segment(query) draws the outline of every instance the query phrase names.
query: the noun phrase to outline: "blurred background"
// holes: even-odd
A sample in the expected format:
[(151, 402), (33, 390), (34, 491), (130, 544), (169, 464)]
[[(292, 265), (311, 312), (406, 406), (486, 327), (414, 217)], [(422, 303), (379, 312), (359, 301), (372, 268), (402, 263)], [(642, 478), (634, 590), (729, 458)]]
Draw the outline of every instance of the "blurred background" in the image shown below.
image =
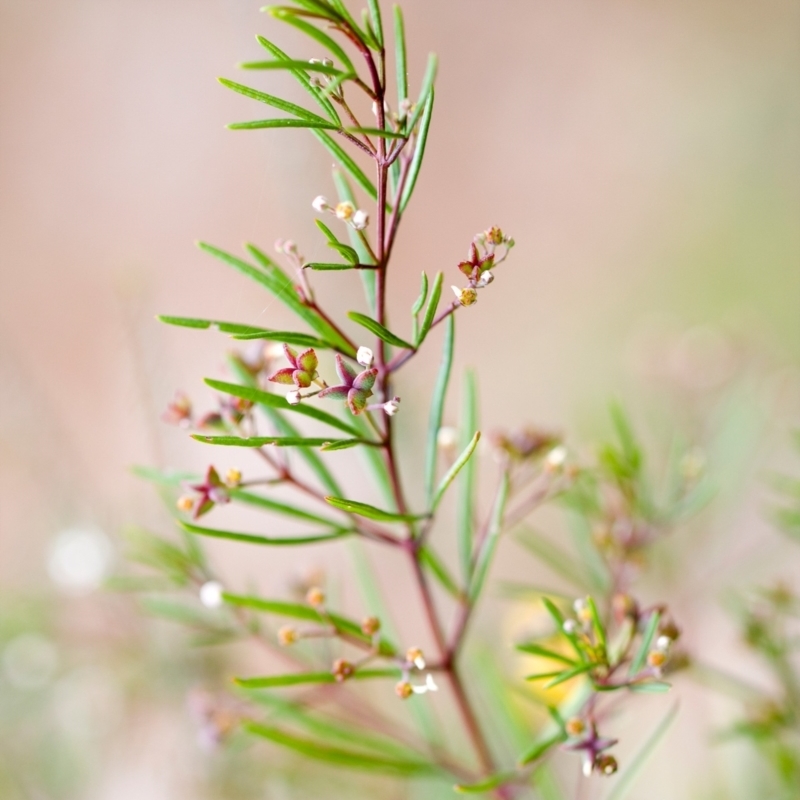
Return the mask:
[[(317, 194), (333, 195), (329, 157), (306, 131), (231, 132), (223, 124), (256, 117), (252, 104), (218, 86), (216, 76), (237, 79), (236, 62), (259, 56), (254, 33), (263, 33), (300, 58), (299, 40), (246, 0), (74, 0), (60, 5), (0, 0), (0, 761), (0, 795), (11, 798), (94, 800), (293, 797), (285, 778), (234, 752), (217, 766), (197, 750), (184, 697), (206, 677), (228, 673), (214, 659), (179, 646), (170, 629), (150, 625), (127, 596), (96, 590), (121, 564), (120, 532), (133, 523), (169, 531), (169, 519), (153, 489), (130, 473), (131, 464), (202, 470), (209, 455), (159, 418), (177, 388), (203, 407), (214, 403), (201, 378), (221, 376), (230, 341), (218, 334), (167, 328), (153, 319), (157, 313), (214, 318), (287, 329), (288, 312), (242, 277), (227, 271), (192, 244), (199, 238), (235, 253), (246, 240), (270, 249), (275, 238), (292, 238), (310, 259), (323, 254), (310, 203)], [(458, 370), (469, 364), (480, 371), (484, 430), (531, 424), (562, 431), (575, 452), (587, 451), (606, 430), (609, 400), (621, 400), (656, 453), (675, 429), (703, 444), (719, 490), (711, 507), (655, 566), (645, 593), (673, 598), (689, 644), (734, 671), (760, 681), (759, 664), (745, 653), (724, 600), (732, 587), (800, 578), (800, 555), (769, 526), (766, 473), (800, 471), (789, 440), (800, 419), (800, 7), (796, 0), (577, 2), (405, 0), (411, 86), (418, 86), (429, 50), (441, 57), (436, 108), (423, 171), (397, 244), (389, 312), (402, 332), (421, 272), (444, 269), (450, 283), (474, 233), (497, 223), (518, 245), (477, 307), (459, 316)], [(731, 709), (689, 684), (681, 688), (684, 712), (639, 784), (649, 797), (757, 797), (740, 778), (748, 763), (736, 746), (716, 747), (710, 739)], [(281, 592), (299, 569), (289, 556), (255, 562), (244, 548), (210, 547), (227, 579)], [(434, 351), (401, 379), (401, 431), (424, 419), (437, 362)], [(317, 284), (336, 315), (351, 307), (348, 280), (323, 276)], [(536, 566), (508, 548), (501, 553), (498, 574), (536, 579)], [(288, 75), (250, 75), (250, 85), (299, 100)], [(479, 625), (513, 624), (525, 611), (493, 605)], [(301, 565), (346, 569), (346, 559), (334, 547)], [(386, 580), (400, 591), (405, 577), (378, 563)], [(411, 451), (403, 467), (409, 475), (417, 466)]]

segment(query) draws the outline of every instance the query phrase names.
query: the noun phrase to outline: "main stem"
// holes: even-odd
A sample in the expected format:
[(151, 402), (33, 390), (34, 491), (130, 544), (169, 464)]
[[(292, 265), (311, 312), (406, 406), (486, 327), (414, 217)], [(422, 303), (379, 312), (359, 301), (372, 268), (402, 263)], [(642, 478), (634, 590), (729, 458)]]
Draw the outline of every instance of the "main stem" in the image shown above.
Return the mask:
[[(435, 603), (420, 558), (420, 542), (416, 540), (414, 528), (409, 525), (406, 549), (409, 555), (427, 619), (437, 646), (438, 654), (461, 716), (484, 773), (489, 774), (495, 771), (493, 757), (467, 694), (454, 657), (454, 649), (449, 648), (438, 615)], [(377, 173), (377, 203), (376, 226), (378, 268), (376, 273), (375, 302), (377, 321), (382, 325), (386, 325), (386, 276), (389, 259), (399, 222), (400, 187), (395, 198), (389, 236), (387, 237), (387, 216), (386, 212), (388, 169), (385, 138), (378, 137), (376, 157)], [(399, 473), (395, 451), (391, 418), (386, 414), (383, 443), (388, 471), (397, 509), (401, 513), (407, 513), (407, 506)], [(384, 342), (379, 338), (376, 343), (376, 363), (379, 373), (379, 390), (384, 401), (391, 399), (391, 373), (386, 363)], [(371, 54), (368, 50), (365, 54), (373, 79), (376, 98), (377, 124), (380, 129), (385, 129), (384, 86), (377, 73)], [(380, 76), (385, 75), (385, 51), (380, 52)], [(510, 796), (500, 788), (496, 794), (501, 798)]]

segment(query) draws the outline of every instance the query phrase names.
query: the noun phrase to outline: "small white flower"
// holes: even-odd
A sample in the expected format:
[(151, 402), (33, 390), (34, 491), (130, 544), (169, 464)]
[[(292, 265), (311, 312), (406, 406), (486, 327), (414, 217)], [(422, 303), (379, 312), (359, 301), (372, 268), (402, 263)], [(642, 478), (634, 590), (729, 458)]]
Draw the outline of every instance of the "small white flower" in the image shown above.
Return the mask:
[(212, 580), (204, 583), (200, 589), (199, 594), (201, 603), (207, 608), (213, 609), (221, 607), (223, 603), (223, 586), (217, 581)]
[(438, 691), (438, 687), (435, 682), (430, 672), (426, 676), (425, 684), (421, 685), (412, 685), (412, 691), (416, 694), (424, 694), (433, 691)]
[(283, 252), (287, 254), (292, 254), (292, 255), (297, 253), (297, 247), (296, 243), (292, 240), (287, 240), (283, 242)]
[(374, 360), (374, 355), (372, 350), (364, 345), (358, 348), (356, 360), (361, 365), (369, 369), (372, 365)]
[(386, 402), (383, 405), (384, 412), (389, 416), (394, 416), (399, 410), (400, 397), (395, 397), (391, 400)]
[(487, 270), (482, 275), (477, 284), (477, 288), (483, 288), (493, 282), (494, 278), (493, 274)]
[(354, 214), (351, 221), (352, 227), (357, 230), (362, 230), (366, 228), (369, 222), (369, 216), (366, 211), (359, 209)]
[(579, 614), (586, 609), (587, 605), (586, 601), (581, 598), (577, 598), (573, 603), (573, 608), (576, 614)]
[(555, 469), (561, 467), (565, 463), (567, 455), (567, 451), (565, 447), (561, 446), (557, 446), (549, 452), (545, 459), (545, 464), (548, 468)]
[(655, 645), (655, 649), (661, 652), (667, 652), (670, 648), (672, 644), (672, 640), (669, 636), (662, 635), (657, 638)]
[(563, 631), (568, 634), (572, 634), (576, 632), (577, 628), (577, 622), (572, 619), (568, 619), (564, 621), (562, 627)]
[(315, 198), (312, 203), (312, 206), (316, 211), (321, 213), (325, 211), (330, 207), (327, 200), (324, 196), (320, 195)]
[(302, 397), (299, 390), (292, 390), (287, 393), (286, 398), (288, 404), (292, 405), (296, 405), (300, 404)]
[(349, 221), (357, 211), (354, 205), (348, 201), (341, 201), (335, 208), (335, 213), (338, 218), (343, 221)]
[(437, 446), (443, 450), (449, 450), (455, 447), (458, 442), (458, 433), (457, 429), (451, 426), (443, 426), (438, 430), (437, 437)]

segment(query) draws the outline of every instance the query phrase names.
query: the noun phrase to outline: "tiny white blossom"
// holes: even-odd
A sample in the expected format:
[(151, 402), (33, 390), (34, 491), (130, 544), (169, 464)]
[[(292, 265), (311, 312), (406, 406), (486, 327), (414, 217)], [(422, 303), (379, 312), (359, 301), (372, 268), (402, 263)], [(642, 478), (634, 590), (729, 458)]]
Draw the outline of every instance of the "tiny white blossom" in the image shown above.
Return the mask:
[(483, 273), (477, 284), (477, 288), (483, 288), (493, 282), (495, 276), (488, 270)]
[(312, 207), (318, 212), (322, 213), (330, 207), (327, 200), (324, 196), (320, 195), (315, 198), (312, 203)]
[(366, 228), (369, 222), (369, 216), (366, 211), (359, 209), (353, 215), (351, 222), (352, 227), (357, 230), (362, 230)]
[(296, 405), (300, 404), (302, 398), (299, 390), (292, 390), (287, 393), (286, 398), (287, 402), (291, 405)]
[(348, 201), (341, 201), (335, 208), (335, 213), (338, 218), (343, 221), (349, 221), (356, 212), (355, 206)]
[(372, 350), (364, 345), (358, 348), (356, 360), (361, 365), (369, 369), (372, 365), (374, 360), (374, 355)]
[(384, 403), (383, 406), (384, 412), (389, 416), (394, 416), (399, 410), (399, 406), (400, 398), (396, 397), (391, 400)]
[(458, 431), (453, 426), (443, 426), (438, 430), (437, 437), (437, 446), (443, 450), (449, 450), (456, 446), (458, 442)]
[(672, 640), (669, 636), (662, 635), (657, 638), (655, 645), (656, 650), (663, 652), (665, 652), (669, 650), (672, 644)]
[(217, 581), (212, 580), (204, 583), (200, 589), (199, 594), (201, 603), (206, 607), (212, 609), (221, 607), (223, 603), (223, 586)]
[(561, 446), (557, 446), (549, 452), (545, 459), (546, 466), (553, 468), (557, 468), (563, 466), (567, 456), (567, 451), (565, 447)]
[(582, 598), (577, 598), (573, 603), (573, 608), (576, 614), (580, 614), (587, 606), (586, 601)]
[(438, 688), (430, 672), (426, 676), (425, 684), (421, 685), (412, 685), (412, 691), (416, 694), (424, 694), (433, 691), (438, 691)]
[(577, 624), (575, 620), (571, 619), (564, 620), (562, 627), (563, 631), (568, 634), (572, 634), (576, 632), (577, 628)]

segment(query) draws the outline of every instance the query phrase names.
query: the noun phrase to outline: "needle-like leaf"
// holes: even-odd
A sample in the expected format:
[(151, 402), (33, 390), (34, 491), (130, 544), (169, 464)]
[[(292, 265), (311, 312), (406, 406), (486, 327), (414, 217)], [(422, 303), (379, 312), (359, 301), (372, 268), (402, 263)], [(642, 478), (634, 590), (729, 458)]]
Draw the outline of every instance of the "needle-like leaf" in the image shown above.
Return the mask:
[(332, 55), (340, 61), (346, 72), (355, 74), (356, 70), (348, 55), (340, 45), (332, 38), (315, 26), (295, 14), (287, 13), (287, 9), (279, 6), (267, 9), (271, 15), (297, 28), (321, 44), (330, 51)]
[(418, 135), (408, 175), (404, 186), (399, 205), (401, 214), (405, 209), (414, 190), (423, 159), (432, 116), (435, 92), (432, 88), (425, 102)]
[(488, 576), (489, 568), (492, 562), (501, 530), (510, 488), (510, 481), (508, 473), (504, 473), (493, 507), (487, 534), (482, 546), (476, 556), (469, 591), (470, 601), (474, 604), (477, 600)]
[(227, 124), (226, 127), (231, 130), (247, 130), (291, 128), (324, 129), (338, 129), (336, 125), (329, 122), (287, 118), (283, 119), (277, 118), (275, 119), (269, 119), (232, 123)]
[[(293, 673), (252, 678), (234, 678), (235, 683), (239, 686), (246, 689), (261, 689), (315, 683), (336, 683), (336, 677), (329, 671), (327, 672)], [(386, 668), (382, 669), (358, 669), (347, 680), (360, 680), (378, 678), (398, 678), (402, 672), (397, 668)]]
[[(425, 467), (425, 487), (429, 504), (433, 503), (437, 468), (438, 436), (442, 424), (446, 394), (449, 381), (453, 358), (455, 334), (455, 324), (453, 314), (447, 318), (442, 359), (433, 395), (429, 420)], [(436, 285), (441, 286), (441, 274), (439, 272), (431, 300), (432, 305), (436, 296)]]
[(413, 521), (424, 518), (429, 515), (404, 514), (382, 510), (368, 504), (337, 497), (329, 496), (324, 499), (334, 507), (346, 512), (374, 520), (381, 521), (394, 522)]
[(646, 662), (647, 656), (657, 631), (661, 615), (657, 610), (651, 613), (641, 640), (640, 645), (630, 665), (629, 672), (629, 676), (634, 676), (641, 671)]
[[(472, 563), (476, 504), (478, 458), (468, 460), (458, 480), (457, 528), (456, 526), (458, 550), (462, 573), (465, 581), (469, 582)], [(460, 427), (461, 431), (462, 449), (466, 449), (470, 443), (467, 438), (471, 431), (477, 430), (479, 423), (477, 379), (473, 370), (467, 370), (464, 377), (464, 392)]]
[(375, 320), (363, 314), (353, 311), (349, 311), (348, 317), (374, 334), (387, 343), (394, 346), (410, 349), (414, 349), (412, 345), (397, 336)]
[(466, 447), (444, 476), (439, 485), (434, 496), (432, 507), (432, 512), (436, 510), (446, 491), (449, 486), (459, 473), (466, 465), (473, 454), (481, 436), (480, 431), (476, 431)]
[[(253, 448), (258, 448), (271, 445), (281, 447), (321, 447), (342, 441), (329, 438), (315, 437), (275, 436), (269, 437), (245, 437), (222, 435), (214, 435), (192, 434), (191, 438), (207, 444), (222, 446)], [(376, 444), (366, 439), (352, 439), (353, 444)]]
[(270, 330), (250, 325), (213, 320), (159, 315), (158, 320), (170, 325), (198, 329), (208, 329), (214, 327), (221, 332), (229, 334), (238, 339), (260, 339), (280, 342), (305, 348), (330, 349), (332, 344), (311, 335), (288, 331)]
[(218, 78), (218, 81), (224, 86), (238, 93), (265, 104), (307, 120), (320, 123), (328, 127), (338, 127), (318, 115), (302, 107), (295, 104), (224, 78)]
[(355, 531), (342, 529), (332, 532), (309, 535), (302, 535), (282, 537), (267, 537), (259, 535), (210, 528), (196, 525), (186, 522), (180, 522), (181, 526), (188, 532), (212, 538), (226, 539), (249, 544), (273, 546), (290, 546), (329, 542), (351, 534)]
[(444, 276), (442, 272), (438, 272), (434, 280), (430, 297), (416, 343), (418, 349), (425, 339), (434, 321), (442, 290), (442, 285)]

